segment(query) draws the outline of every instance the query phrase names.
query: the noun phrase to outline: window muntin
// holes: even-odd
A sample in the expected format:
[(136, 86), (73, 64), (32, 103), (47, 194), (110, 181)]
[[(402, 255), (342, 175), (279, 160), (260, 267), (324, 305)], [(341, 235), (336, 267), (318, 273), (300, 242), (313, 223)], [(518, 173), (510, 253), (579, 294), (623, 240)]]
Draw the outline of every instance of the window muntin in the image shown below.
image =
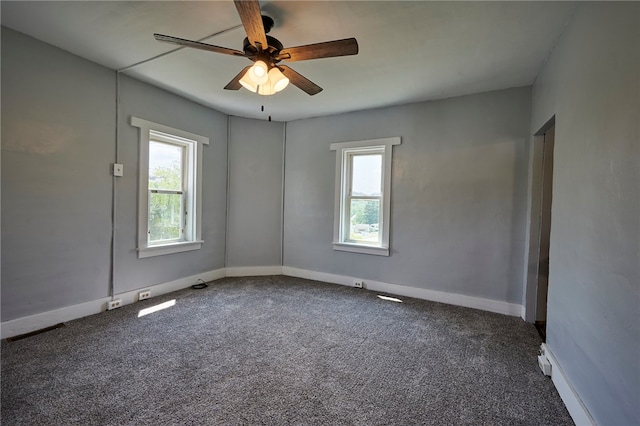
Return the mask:
[(336, 180), (333, 248), (337, 250), (389, 256), (391, 164), (392, 146), (400, 144), (400, 137), (373, 140), (335, 143), (331, 145), (331, 149), (336, 151)]

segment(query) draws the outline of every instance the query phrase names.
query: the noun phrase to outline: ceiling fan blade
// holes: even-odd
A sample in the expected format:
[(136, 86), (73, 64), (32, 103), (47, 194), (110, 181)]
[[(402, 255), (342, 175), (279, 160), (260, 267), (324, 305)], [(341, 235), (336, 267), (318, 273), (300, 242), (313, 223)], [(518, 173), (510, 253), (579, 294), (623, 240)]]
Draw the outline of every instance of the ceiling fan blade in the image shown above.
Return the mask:
[(189, 40), (166, 35), (160, 34), (155, 33), (154, 36), (156, 40), (169, 43), (213, 52), (237, 56), (245, 57), (244, 53), (238, 50), (232, 49)]
[(292, 69), (286, 66), (279, 66), (284, 75), (288, 78), (290, 82), (308, 94), (312, 96), (322, 91), (323, 89), (303, 76)]
[(227, 84), (224, 88), (224, 89), (229, 90), (238, 90), (243, 86), (240, 84), (240, 80), (251, 67), (252, 66), (247, 66)]
[[(260, 50), (267, 49), (268, 44), (258, 0), (233, 0), (241, 20), (250, 43)], [(256, 46), (258, 42), (261, 46)]]
[(359, 50), (356, 38), (349, 38), (347, 39), (337, 40), (288, 48), (282, 49), (276, 59), (290, 61), (298, 61), (314, 59), (353, 55), (357, 54)]

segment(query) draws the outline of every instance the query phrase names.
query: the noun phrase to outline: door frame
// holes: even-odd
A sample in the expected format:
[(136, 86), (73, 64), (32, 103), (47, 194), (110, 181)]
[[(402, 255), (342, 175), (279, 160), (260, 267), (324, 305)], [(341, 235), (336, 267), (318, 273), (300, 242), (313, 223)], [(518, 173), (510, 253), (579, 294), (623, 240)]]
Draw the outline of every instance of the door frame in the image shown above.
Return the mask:
[(522, 318), (527, 322), (534, 323), (536, 319), (538, 285), (541, 223), (543, 187), (544, 145), (545, 133), (551, 128), (555, 126), (555, 114), (533, 135), (530, 145), (528, 172), (528, 180), (529, 184), (528, 193), (527, 225), (525, 240), (524, 273), (523, 282), (524, 294)]

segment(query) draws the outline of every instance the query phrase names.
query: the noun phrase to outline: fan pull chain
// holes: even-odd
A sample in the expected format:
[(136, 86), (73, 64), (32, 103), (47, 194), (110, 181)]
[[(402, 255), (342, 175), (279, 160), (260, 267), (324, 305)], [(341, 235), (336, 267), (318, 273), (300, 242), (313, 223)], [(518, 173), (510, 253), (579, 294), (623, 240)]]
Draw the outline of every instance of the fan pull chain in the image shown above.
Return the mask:
[[(261, 112), (264, 112), (265, 110), (265, 108), (263, 104), (261, 107)], [(270, 114), (268, 117), (268, 121), (271, 122), (272, 120), (272, 118)]]
[[(263, 112), (264, 112), (264, 105), (263, 103), (260, 107), (260, 111)], [(269, 123), (271, 123), (271, 115), (269, 115)]]

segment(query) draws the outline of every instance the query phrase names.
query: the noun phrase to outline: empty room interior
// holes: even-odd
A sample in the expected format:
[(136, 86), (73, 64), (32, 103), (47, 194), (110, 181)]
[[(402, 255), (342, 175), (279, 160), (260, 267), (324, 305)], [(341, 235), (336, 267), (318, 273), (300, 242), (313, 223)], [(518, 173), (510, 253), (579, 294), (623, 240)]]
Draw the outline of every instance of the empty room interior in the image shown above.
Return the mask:
[(181, 2), (1, 1), (1, 230), (2, 424), (519, 424), (640, 425), (640, 2), (234, 1)]

